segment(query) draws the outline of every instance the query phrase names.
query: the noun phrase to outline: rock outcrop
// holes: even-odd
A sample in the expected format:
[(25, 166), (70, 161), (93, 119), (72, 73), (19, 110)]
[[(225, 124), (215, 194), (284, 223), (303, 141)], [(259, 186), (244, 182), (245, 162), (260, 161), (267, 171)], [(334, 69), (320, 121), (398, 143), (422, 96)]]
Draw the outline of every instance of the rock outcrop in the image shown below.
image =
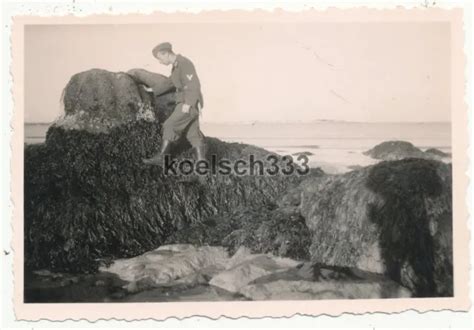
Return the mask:
[(446, 158), (451, 157), (451, 154), (449, 153), (444, 152), (436, 148), (430, 148), (426, 150), (425, 149), (425, 153), (440, 157), (441, 158)]
[(273, 204), (269, 204), (264, 207), (258, 206), (238, 209), (209, 217), (206, 221), (196, 223), (188, 227), (178, 230), (167, 238), (166, 243), (172, 244), (179, 243), (221, 245), (227, 248), (230, 254), (234, 253), (242, 246), (249, 248), (254, 253), (271, 253), (277, 256), (288, 257), (297, 260), (309, 260), (309, 247), (311, 243), (311, 235), (306, 224), (297, 207), (289, 205), (279, 207)]
[(239, 249), (229, 262), (225, 270), (219, 273), (212, 278), (209, 284), (234, 293), (240, 292), (240, 290), (255, 280), (262, 277), (286, 271), (299, 265), (300, 263), (294, 260), (287, 258), (280, 258), (272, 255), (260, 254), (253, 255), (244, 249)]
[(218, 296), (210, 295), (201, 298), (220, 300), (219, 296), (231, 299), (268, 300), (315, 299), (358, 299), (411, 297), (410, 291), (383, 276), (345, 267), (333, 267), (278, 257), (271, 254), (252, 254), (248, 248), (240, 248), (230, 259), (223, 247), (198, 247), (191, 245), (175, 245), (167, 245), (133, 258), (116, 260), (110, 266), (100, 268), (107, 274), (116, 275), (127, 283), (123, 287), (126, 293), (125, 300), (140, 300), (141, 292), (167, 288), (171, 292), (182, 291), (184, 296), (195, 288), (210, 285)]
[[(25, 146), (25, 258), (27, 267), (33, 269), (45, 268), (63, 271), (95, 271), (101, 261), (135, 256), (157, 248), (175, 233), (203, 224), (210, 219), (242, 210), (272, 207), (277, 197), (289, 187), (301, 181), (300, 176), (266, 175), (208, 175), (193, 183), (181, 183), (183, 175), (164, 175), (162, 168), (146, 166), (141, 161), (159, 150), (161, 142), (161, 124), (174, 108), (173, 93), (156, 96), (145, 91), (142, 82), (136, 83), (135, 79), (125, 73), (116, 74), (102, 70), (93, 70), (74, 75), (64, 91), (65, 116), (50, 127), (44, 144)], [(259, 148), (237, 143), (225, 143), (213, 138), (206, 138), (207, 156), (230, 160), (247, 159), (252, 155), (264, 161), (269, 152)], [(192, 159), (193, 153), (187, 141), (180, 141), (173, 145), (172, 152), (176, 159)], [(207, 239), (204, 235), (197, 240), (205, 245)], [(166, 82), (163, 76), (157, 75), (156, 81)]]
[(274, 273), (270, 275), (261, 277), (253, 281), (245, 287), (241, 288), (239, 292), (247, 298), (253, 300), (309, 300), (332, 299), (370, 299), (393, 298), (410, 298), (412, 295), (410, 291), (395, 282), (384, 277), (373, 274), (347, 268), (342, 268), (323, 266), (316, 264), (306, 263), (286, 271)]
[(115, 274), (121, 279), (129, 282), (126, 286), (127, 292), (136, 292), (155, 287), (162, 286), (169, 286), (183, 284), (195, 284), (201, 281), (207, 283), (210, 277), (220, 271), (224, 270), (229, 258), (226, 250), (221, 247), (212, 247), (208, 246), (198, 247), (192, 245), (180, 244), (173, 245), (165, 245), (154, 250), (133, 258), (115, 260), (109, 267), (101, 267), (100, 271), (103, 271)]
[[(316, 175), (287, 190), (270, 210), (238, 210), (232, 216), (201, 223), (169, 236), (170, 243), (175, 241), (197, 244), (223, 244), (231, 254), (240, 246), (248, 247), (247, 254), (238, 250), (224, 271), (212, 279), (210, 283), (228, 291), (240, 293), (251, 299), (309, 299), (407, 297), (412, 294), (419, 297), (434, 296), (453, 296), (452, 271), (452, 237), (451, 166), (440, 162), (420, 159), (407, 159), (382, 163), (342, 175)], [(315, 277), (301, 277), (295, 276), (271, 277), (271, 281), (252, 282), (265, 276), (287, 271), (298, 264), (293, 264), (289, 267), (278, 265), (278, 258), (249, 254), (264, 253), (293, 258), (294, 262), (311, 259)], [(356, 281), (358, 275), (340, 278), (348, 270), (362, 272), (361, 281)], [(318, 282), (319, 277), (331, 281), (331, 272), (323, 269), (333, 269), (338, 282)], [(385, 277), (375, 277), (369, 274), (380, 274)], [(409, 289), (411, 293), (399, 286), (400, 284)]]
[[(118, 74), (100, 70), (93, 70), (74, 75), (64, 91), (65, 116), (49, 128), (45, 144), (25, 146), (25, 260), (27, 269), (44, 269), (78, 272), (96, 272), (100, 264), (108, 264), (112, 260), (135, 257), (153, 251), (131, 262), (138, 276), (127, 289), (131, 293), (156, 284), (161, 275), (187, 283), (207, 283), (221, 267), (213, 268), (215, 259), (206, 259), (210, 253), (224, 260), (244, 245), (253, 254), (272, 255), (258, 259), (257, 264), (248, 261), (226, 269), (227, 279), (240, 272), (259, 275), (233, 289), (250, 299), (335, 298), (405, 297), (406, 291), (387, 282), (386, 278), (370, 279), (360, 284), (320, 283), (316, 279), (290, 273), (302, 262), (310, 263), (314, 273), (323, 279), (329, 266), (381, 274), (411, 290), (415, 296), (453, 296), (451, 166), (430, 158), (441, 156), (435, 152), (423, 152), (409, 143), (389, 142), (375, 147), (367, 153), (377, 159), (406, 159), (387, 161), (341, 175), (327, 175), (316, 168), (307, 175), (207, 175), (196, 181), (182, 183), (183, 175), (165, 175), (160, 167), (145, 166), (141, 160), (158, 151), (161, 143), (161, 124), (174, 109), (174, 95), (167, 78), (138, 70)], [(207, 156), (230, 160), (247, 159), (251, 155), (265, 163), (268, 150), (237, 143), (226, 143), (213, 138), (206, 138)], [(171, 253), (181, 253), (188, 266), (167, 271), (162, 265), (149, 270), (159, 277), (146, 276), (144, 265), (152, 258), (162, 258), (168, 252), (157, 250), (161, 245), (177, 243), (204, 246), (202, 252), (199, 247)], [(172, 148), (173, 157), (180, 160), (193, 158), (190, 146), (186, 141), (178, 141)], [(286, 269), (273, 272), (276, 258), (291, 258), (294, 263)], [(129, 264), (123, 260), (112, 266), (125, 270)], [(214, 284), (229, 289), (225, 280), (214, 279)], [(263, 276), (275, 276), (279, 272), (282, 277), (252, 282)], [(227, 251), (216, 250), (205, 246), (223, 246)], [(321, 293), (325, 284), (332, 292)], [(268, 265), (263, 271), (258, 270), (259, 264)], [(146, 91), (145, 86), (152, 87), (153, 93)], [(348, 277), (349, 282), (357, 279)]]
[(422, 155), (422, 151), (409, 142), (403, 141), (387, 141), (382, 143), (363, 153), (366, 155), (376, 159), (387, 160), (397, 160), (409, 157), (416, 157)]
[(437, 149), (433, 148), (428, 149), (424, 152), (420, 149), (409, 142), (403, 141), (388, 141), (381, 143), (369, 150), (362, 153), (375, 159), (384, 160), (398, 160), (406, 158), (419, 158), (424, 159), (443, 160), (450, 157), (450, 154), (445, 153)]
[[(62, 100), (64, 107), (64, 116), (56, 121), (55, 125), (64, 129), (70, 129), (86, 131), (94, 133), (107, 132), (111, 129), (135, 121), (141, 117), (150, 120), (154, 120), (153, 107), (154, 100), (152, 94), (146, 92), (142, 85), (138, 84), (127, 74), (122, 72), (114, 73), (99, 69), (93, 69), (85, 73), (80, 73), (73, 75), (63, 91)], [(160, 75), (156, 77), (166, 78)]]
[(449, 296), (453, 295), (452, 270), (452, 229), (451, 166), (440, 162), (420, 159), (407, 159), (391, 162), (383, 162), (376, 165), (342, 175), (321, 177), (306, 180), (300, 185), (301, 213), (312, 233), (312, 241), (310, 252), (312, 260), (322, 264), (357, 268), (362, 270), (385, 274), (394, 280), (409, 288), (418, 296), (428, 296), (432, 295)]

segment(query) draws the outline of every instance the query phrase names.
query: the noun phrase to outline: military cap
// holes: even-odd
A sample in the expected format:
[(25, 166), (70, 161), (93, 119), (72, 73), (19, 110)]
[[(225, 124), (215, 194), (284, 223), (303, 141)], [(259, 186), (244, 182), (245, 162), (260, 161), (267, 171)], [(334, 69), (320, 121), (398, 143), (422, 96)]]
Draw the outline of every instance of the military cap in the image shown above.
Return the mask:
[(172, 51), (172, 47), (171, 43), (167, 42), (163, 42), (154, 47), (152, 51), (153, 55), (156, 57), (158, 52), (163, 51)]

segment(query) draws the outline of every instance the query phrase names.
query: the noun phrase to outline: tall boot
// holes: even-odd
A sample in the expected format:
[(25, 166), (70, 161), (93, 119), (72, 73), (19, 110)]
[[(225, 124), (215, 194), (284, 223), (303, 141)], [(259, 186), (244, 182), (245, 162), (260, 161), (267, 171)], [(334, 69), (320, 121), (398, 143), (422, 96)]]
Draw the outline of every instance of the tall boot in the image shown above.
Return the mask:
[(146, 164), (149, 165), (156, 165), (160, 166), (163, 165), (164, 161), (164, 157), (167, 155), (170, 144), (170, 140), (163, 140), (162, 142), (161, 151), (150, 158), (141, 160)]
[[(205, 147), (206, 146), (202, 145), (198, 147), (196, 147), (196, 151), (197, 161), (206, 161)], [(201, 185), (205, 185), (208, 179), (209, 175), (198, 175), (198, 181)]]
[(206, 160), (205, 154), (205, 150), (203, 145), (200, 146), (195, 148), (196, 150), (197, 161)]

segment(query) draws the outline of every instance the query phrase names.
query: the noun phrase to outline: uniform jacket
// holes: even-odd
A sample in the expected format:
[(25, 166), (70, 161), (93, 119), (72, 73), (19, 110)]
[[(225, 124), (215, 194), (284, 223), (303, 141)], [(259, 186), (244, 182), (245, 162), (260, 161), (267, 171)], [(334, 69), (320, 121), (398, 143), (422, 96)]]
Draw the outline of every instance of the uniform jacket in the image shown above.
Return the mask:
[(203, 95), (202, 97), (200, 82), (193, 63), (187, 58), (178, 54), (172, 68), (171, 79), (176, 89), (177, 103), (183, 103), (197, 107), (198, 101), (202, 109), (203, 105)]

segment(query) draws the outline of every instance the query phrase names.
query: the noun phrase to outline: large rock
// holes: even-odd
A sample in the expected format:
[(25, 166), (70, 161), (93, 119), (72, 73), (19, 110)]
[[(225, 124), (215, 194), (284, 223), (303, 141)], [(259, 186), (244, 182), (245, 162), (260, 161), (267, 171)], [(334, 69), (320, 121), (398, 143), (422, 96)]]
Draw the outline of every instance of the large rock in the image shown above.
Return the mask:
[(344, 299), (370, 299), (393, 298), (411, 298), (410, 291), (392, 282), (387, 281), (377, 282), (343, 281), (316, 282), (300, 280), (296, 281), (279, 280), (268, 283), (248, 285), (239, 292), (251, 300), (299, 300)]
[(258, 207), (241, 208), (229, 213), (224, 213), (209, 217), (206, 221), (197, 223), (177, 231), (167, 238), (166, 243), (181, 243), (200, 244), (205, 243), (215, 245), (222, 245), (227, 248), (230, 253), (235, 253), (242, 245), (248, 248), (254, 253), (271, 253), (277, 256), (292, 258), (298, 260), (309, 260), (309, 248), (311, 241), (311, 236), (304, 219), (296, 207), (278, 207), (274, 205), (268, 205), (264, 207)]
[(271, 254), (251, 254), (249, 249), (241, 248), (227, 261), (226, 269), (220, 272), (212, 278), (209, 284), (233, 293), (238, 293), (252, 300), (267, 300), (334, 299), (357, 299), (380, 298), (402, 298), (411, 297), (411, 291), (383, 276), (345, 267), (332, 267), (310, 262), (303, 263), (292, 259), (277, 257)]
[(356, 269), (331, 267), (323, 266), (316, 264), (306, 263), (301, 266), (282, 272), (274, 273), (270, 275), (258, 278), (238, 291), (247, 298), (253, 300), (306, 300), (333, 299), (364, 299), (397, 298), (408, 298), (412, 296), (409, 290), (394, 282), (384, 277), (369, 273), (362, 272)]
[(238, 292), (244, 287), (256, 279), (272, 274), (285, 271), (295, 267), (300, 264), (300, 262), (287, 258), (276, 257), (270, 254), (251, 254), (249, 250), (242, 248), (240, 248), (227, 264), (227, 270), (221, 272), (214, 276), (209, 283), (209, 284), (234, 293)]
[[(423, 159), (408, 159), (383, 163), (341, 175), (328, 176), (316, 170), (307, 176), (267, 176), (211, 175), (187, 184), (181, 183), (182, 176), (165, 176), (159, 167), (143, 166), (142, 159), (158, 151), (161, 143), (161, 125), (174, 108), (173, 93), (154, 95), (145, 91), (140, 82), (130, 76), (93, 70), (79, 75), (72, 79), (65, 91), (65, 116), (48, 130), (46, 143), (25, 147), (25, 260), (27, 269), (47, 269), (69, 271), (95, 271), (100, 263), (119, 258), (130, 258), (155, 249), (164, 244), (189, 243), (200, 245), (223, 245), (232, 252), (242, 245), (248, 247), (252, 253), (270, 253), (299, 260), (311, 259), (322, 264), (357, 268), (386, 275), (410, 289), (418, 296), (452, 295), (452, 248), (451, 165)], [(264, 161), (268, 154), (266, 150), (238, 143), (225, 143), (213, 138), (205, 138), (209, 155), (234, 160), (253, 156)], [(178, 159), (192, 158), (189, 143), (180, 141), (172, 147), (173, 156)], [(183, 276), (181, 280), (192, 282), (200, 279)], [(248, 263), (246, 267), (254, 268), (255, 263)], [(145, 102), (148, 106), (144, 108), (139, 105)]]
[[(112, 128), (143, 118), (151, 121), (155, 120), (153, 111), (154, 101), (152, 94), (146, 92), (143, 87), (135, 82), (130, 75), (122, 72), (115, 73), (99, 69), (93, 69), (88, 71), (76, 74), (70, 79), (63, 92), (62, 99), (64, 106), (64, 116), (56, 121), (54, 125), (67, 129), (84, 130), (95, 133), (108, 131)], [(166, 85), (166, 80), (160, 81), (162, 85)]]
[(225, 268), (228, 260), (228, 254), (223, 247), (196, 247), (192, 245), (184, 245), (177, 244), (161, 246), (157, 249), (133, 258), (116, 260), (109, 266), (100, 268), (101, 271), (115, 274), (121, 279), (130, 282), (126, 287), (129, 292), (134, 292), (159, 286), (170, 286), (180, 284), (193, 284), (200, 280), (199, 275), (205, 275), (209, 276)]
[[(46, 268), (64, 271), (96, 271), (100, 262), (111, 259), (132, 257), (157, 248), (175, 233), (230, 213), (273, 206), (276, 200), (287, 188), (301, 181), (300, 176), (209, 175), (188, 184), (181, 183), (183, 175), (166, 176), (160, 167), (145, 166), (141, 160), (159, 151), (161, 142), (161, 124), (174, 109), (173, 92), (155, 97), (151, 93), (142, 94), (143, 87), (125, 73), (116, 74), (101, 70), (92, 70), (74, 76), (68, 84), (64, 96), (66, 116), (48, 129), (46, 143), (25, 147), (25, 253), (26, 267), (34, 269)], [(247, 159), (252, 155), (264, 161), (269, 151), (238, 143), (227, 143), (211, 138), (206, 138), (208, 158)], [(171, 147), (175, 159), (188, 159), (194, 156), (187, 141), (179, 141)], [(149, 116), (145, 115), (138, 105), (151, 96)], [(206, 245), (211, 239), (203, 232), (195, 241)]]
[(391, 278), (409, 288), (418, 296), (429, 296), (434, 295), (449, 296), (453, 295), (452, 266), (452, 233), (451, 166), (440, 162), (420, 159), (407, 159), (399, 161), (385, 162), (342, 175), (314, 178), (304, 181), (300, 186), (301, 212), (312, 234), (311, 257), (313, 261), (324, 264), (359, 268), (368, 271), (387, 274)]
[[(253, 253), (270, 253), (276, 256), (291, 258), (297, 260), (310, 260), (309, 249), (311, 242), (311, 234), (299, 209), (301, 194), (297, 181), (292, 184), (288, 184), (282, 196), (274, 199), (272, 203), (252, 207), (250, 201), (248, 207), (234, 209), (229, 212), (223, 212), (210, 217), (205, 221), (196, 223), (175, 232), (167, 238), (166, 243), (184, 243), (200, 245), (204, 242), (213, 245), (221, 245), (227, 248), (232, 255), (242, 246), (247, 247)], [(317, 168), (310, 171), (306, 178), (313, 178), (325, 176), (323, 171)]]

